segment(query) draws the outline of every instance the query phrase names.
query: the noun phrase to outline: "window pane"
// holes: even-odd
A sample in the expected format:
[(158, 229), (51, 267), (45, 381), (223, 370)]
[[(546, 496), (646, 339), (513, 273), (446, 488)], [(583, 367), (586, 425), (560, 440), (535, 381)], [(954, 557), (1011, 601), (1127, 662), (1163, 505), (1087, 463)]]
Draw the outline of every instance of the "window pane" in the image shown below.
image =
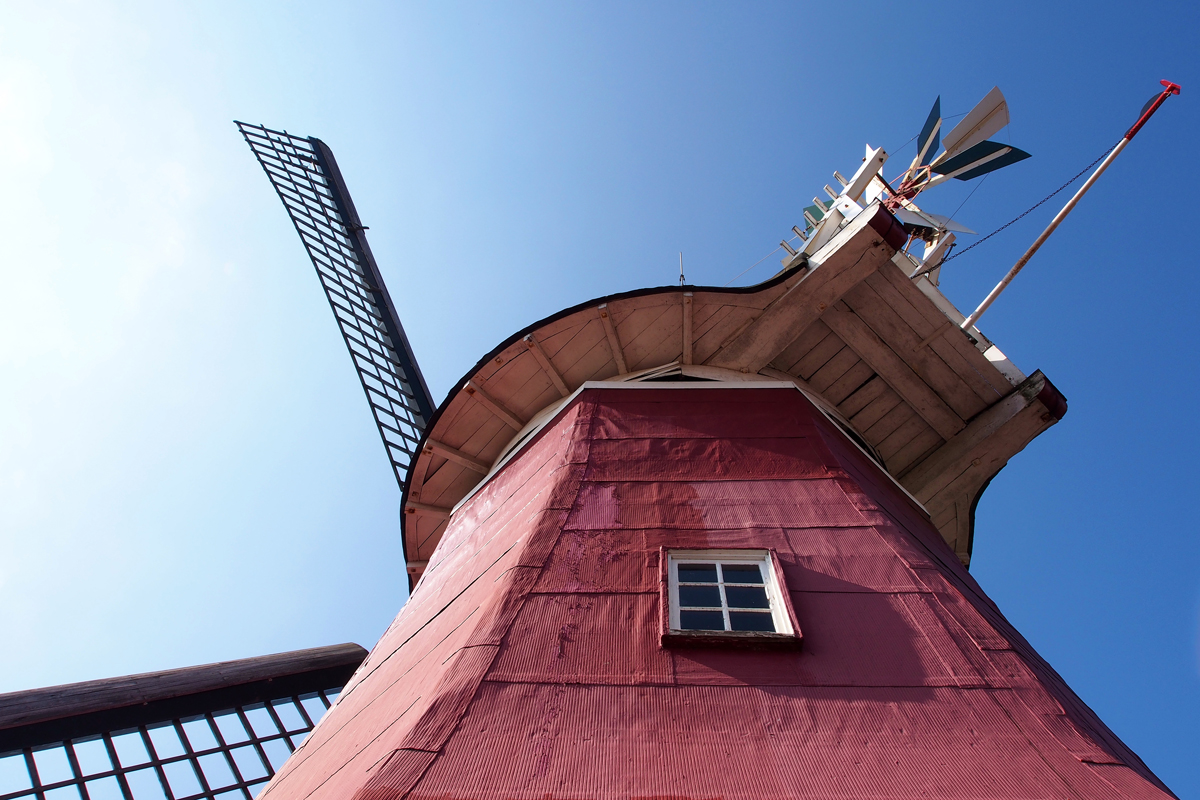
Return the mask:
[(757, 608), (768, 609), (769, 605), (764, 586), (736, 586), (728, 585), (726, 589), (726, 597), (730, 608)]
[(771, 614), (758, 612), (730, 612), (731, 629), (735, 631), (755, 631), (774, 632), (775, 630)]
[(717, 611), (680, 611), (681, 630), (725, 630), (722, 612)]
[(763, 583), (762, 575), (759, 564), (722, 564), (722, 569), (724, 582), (729, 583), (746, 583), (759, 584)]
[(707, 586), (679, 585), (679, 603), (681, 607), (710, 607), (721, 608), (721, 602), (719, 588), (715, 585)]
[(45, 792), (44, 797), (48, 800), (81, 800), (81, 795), (76, 785), (69, 785)]
[(680, 582), (717, 582), (716, 566), (713, 564), (680, 564), (678, 567), (678, 578)]

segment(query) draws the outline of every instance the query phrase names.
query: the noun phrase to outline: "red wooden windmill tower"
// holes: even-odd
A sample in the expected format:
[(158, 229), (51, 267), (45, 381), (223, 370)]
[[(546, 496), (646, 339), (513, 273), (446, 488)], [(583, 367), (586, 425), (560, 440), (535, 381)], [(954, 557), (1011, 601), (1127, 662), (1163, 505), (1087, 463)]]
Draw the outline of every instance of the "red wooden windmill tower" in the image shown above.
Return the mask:
[(895, 190), (879, 174), (887, 154), (871, 149), (858, 172), (804, 212), (808, 222), (775, 278), (744, 290), (683, 286), (634, 291), (581, 304), (520, 330), (481, 359), (434, 411), (330, 152), (321, 142), (240, 125), (296, 221), (345, 334), (404, 491), (403, 532), (413, 595), (322, 722), (260, 796), (268, 798), (1157, 798), (1171, 793), (1064, 683), (1008, 622), (968, 574), (975, 503), (991, 478), (1031, 440), (1063, 417), (1067, 402), (1042, 373), (1023, 374), (938, 291), (937, 274), (955, 224), (920, 210), (912, 198), (943, 177), (974, 177), (1025, 155), (984, 140), (1008, 120), (998, 92), (945, 137), (946, 152), (935, 159), (941, 120), (935, 112), (920, 139), (920, 153)]

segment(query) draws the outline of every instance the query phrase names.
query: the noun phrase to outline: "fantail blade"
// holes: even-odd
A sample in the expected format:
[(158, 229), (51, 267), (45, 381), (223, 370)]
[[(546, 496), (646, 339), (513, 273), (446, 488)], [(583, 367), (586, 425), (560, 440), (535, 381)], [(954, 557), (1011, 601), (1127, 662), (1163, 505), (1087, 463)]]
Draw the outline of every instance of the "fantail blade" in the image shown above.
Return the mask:
[(951, 158), (980, 143), (1009, 124), (1008, 108), (1004, 96), (998, 88), (994, 87), (943, 139), (945, 153), (938, 157), (937, 162), (941, 162)]
[(966, 181), (983, 175), (1030, 157), (1030, 154), (1009, 145), (997, 142), (984, 141), (976, 144), (957, 155), (934, 164), (932, 170), (940, 175)]
[(928, 164), (938, 149), (939, 143), (939, 135), (942, 123), (940, 108), (940, 95), (936, 100), (926, 121), (918, 137), (918, 163), (923, 166)]

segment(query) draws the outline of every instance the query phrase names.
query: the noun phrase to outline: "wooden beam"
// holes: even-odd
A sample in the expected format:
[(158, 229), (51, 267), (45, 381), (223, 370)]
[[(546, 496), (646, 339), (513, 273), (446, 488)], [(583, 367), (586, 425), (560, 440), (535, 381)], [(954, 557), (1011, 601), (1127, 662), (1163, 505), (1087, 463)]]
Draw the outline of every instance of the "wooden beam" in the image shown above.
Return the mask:
[[(958, 334), (933, 338), (928, 346), (969, 383), (985, 402), (990, 404), (1009, 393), (1013, 385), (974, 345), (961, 330)], [(914, 315), (923, 317), (932, 328), (941, 327), (946, 320), (946, 315), (916, 284), (893, 263), (880, 268), (870, 282), (889, 305), (903, 316), (910, 317)], [(912, 319), (914, 327), (919, 323)]]
[(956, 517), (956, 536), (953, 548), (956, 554), (964, 565), (969, 565), (970, 557), (970, 541), (971, 533), (970, 514), (971, 498), (965, 495), (961, 495), (955, 499)]
[(484, 475), (488, 474), (491, 469), (489, 465), (459, 450), (434, 440), (427, 440), (425, 447), (425, 452), (439, 455), (453, 462)]
[(567, 397), (571, 393), (561, 376), (552, 364), (539, 343), (530, 333), (524, 337), (524, 341), (530, 352), (551, 381), (562, 397)]
[(239, 660), (0, 694), (0, 752), (46, 744), (103, 733), (343, 685), (368, 654), (363, 648), (352, 643)]
[(821, 319), (906, 402), (943, 438), (948, 439), (965, 427), (965, 423), (912, 369), (909, 365), (878, 337), (860, 317), (844, 307), (830, 309)]
[(414, 513), (425, 516), (441, 519), (449, 519), (451, 515), (451, 509), (448, 508), (435, 506), (410, 500), (406, 504), (405, 509), (407, 513)]
[(870, 217), (887, 211), (877, 207), (874, 212), (861, 213), (822, 249), (831, 253), (827, 259), (807, 272), (799, 282), (769, 305), (757, 318), (714, 353), (705, 363), (711, 366), (757, 372), (767, 365), (847, 292), (891, 258), (895, 251), (870, 224)]
[(612, 356), (616, 364), (619, 374), (629, 373), (620, 342), (608, 309), (607, 304), (601, 304), (598, 309)]
[(921, 337), (872, 287), (868, 280), (848, 292), (843, 300), (894, 353), (962, 419), (969, 419), (987, 407), (988, 402), (978, 396), (956, 371), (937, 355), (921, 345)]
[[(984, 448), (992, 452), (1000, 451), (1004, 460), (1019, 452), (1036, 433), (1027, 430), (1027, 425), (1009, 425), (1036, 401), (1045, 384), (1045, 377), (1040, 371), (1031, 376), (1007, 396), (978, 414), (960, 432), (899, 478), (901, 483), (924, 504), (969, 468)], [(1046, 428), (1053, 420), (1040, 420)]]
[(693, 293), (686, 291), (683, 295), (683, 339), (682, 358), (681, 363), (685, 365), (691, 365), (693, 362), (693, 335), (692, 331)]
[(954, 325), (948, 318), (944, 323), (936, 328), (933, 332), (919, 342), (913, 349), (914, 352), (918, 351), (929, 345), (936, 339), (940, 337)]
[(409, 497), (413, 500), (420, 501), (425, 482), (428, 472), (430, 466), (431, 458), (427, 457), (423, 458), (418, 453), (411, 468), (412, 474), (410, 481)]
[(468, 381), (464, 388), (467, 394), (472, 397), (510, 427), (519, 432), (526, 424), (512, 411), (489, 395), (482, 387), (473, 381)]

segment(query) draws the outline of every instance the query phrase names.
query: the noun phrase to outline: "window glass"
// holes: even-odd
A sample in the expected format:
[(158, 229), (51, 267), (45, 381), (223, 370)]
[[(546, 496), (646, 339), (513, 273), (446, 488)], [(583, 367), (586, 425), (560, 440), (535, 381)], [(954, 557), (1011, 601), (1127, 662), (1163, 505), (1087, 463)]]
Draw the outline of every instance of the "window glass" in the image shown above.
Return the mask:
[(768, 553), (764, 551), (677, 551), (669, 555), (671, 616), (671, 629), (681, 631), (791, 632)]

